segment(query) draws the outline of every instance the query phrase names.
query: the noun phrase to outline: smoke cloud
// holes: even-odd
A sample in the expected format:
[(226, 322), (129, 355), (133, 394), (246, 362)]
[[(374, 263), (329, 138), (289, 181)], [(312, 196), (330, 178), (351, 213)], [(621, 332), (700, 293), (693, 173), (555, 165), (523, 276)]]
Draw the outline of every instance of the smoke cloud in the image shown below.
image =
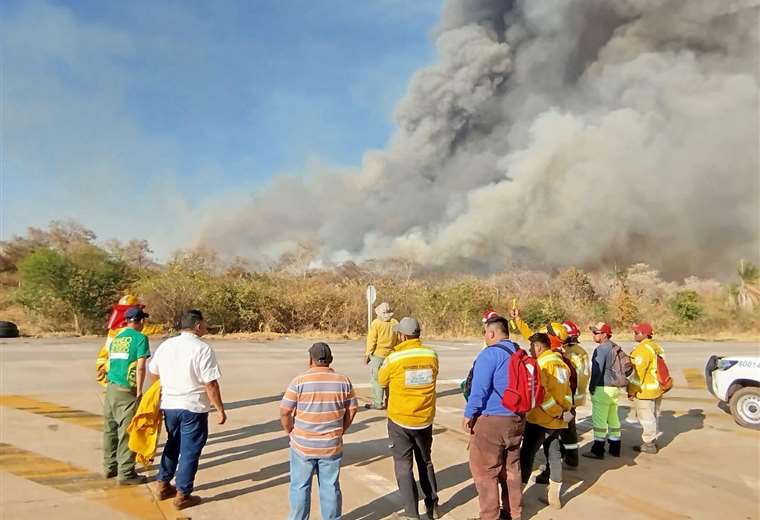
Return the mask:
[(369, 151), (357, 171), (317, 171), (303, 177), (279, 176), (242, 206), (210, 216), (200, 241), (231, 255), (271, 259), (301, 244), (314, 244), (325, 261), (404, 259), (430, 266), (467, 266), (489, 272), (516, 264), (545, 268), (575, 265), (590, 268), (645, 261), (670, 276), (719, 275), (731, 272), (739, 258), (757, 259), (760, 210), (758, 27), (760, 9), (758, 0), (449, 0), (434, 35), (439, 57), (436, 63), (416, 73), (395, 112), (398, 128), (385, 149)]

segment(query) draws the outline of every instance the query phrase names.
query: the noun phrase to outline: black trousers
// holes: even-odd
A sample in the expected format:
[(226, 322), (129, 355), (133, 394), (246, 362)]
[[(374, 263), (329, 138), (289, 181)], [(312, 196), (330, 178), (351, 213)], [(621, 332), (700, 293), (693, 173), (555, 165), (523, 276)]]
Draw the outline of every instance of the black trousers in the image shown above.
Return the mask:
[(432, 425), (422, 429), (408, 429), (402, 427), (388, 420), (388, 432), (391, 443), (391, 449), (394, 462), (394, 469), (396, 478), (406, 515), (415, 517), (419, 515), (418, 501), (419, 495), (413, 472), (413, 461), (416, 461), (420, 483), (424, 496), (424, 501), (427, 508), (431, 508), (438, 503), (437, 484), (431, 457), (432, 439)]
[(568, 424), (567, 428), (563, 430), (560, 436), (562, 452), (562, 457), (564, 461), (568, 466), (575, 467), (579, 466), (579, 449), (576, 422), (575, 417)]
[(528, 422), (525, 427), (520, 455), (522, 479), (523, 484), (527, 484), (532, 473), (535, 456), (539, 448), (543, 445), (544, 452), (550, 469), (550, 477), (553, 482), (562, 482), (562, 462), (560, 450), (560, 435), (563, 430), (555, 429), (550, 429)]

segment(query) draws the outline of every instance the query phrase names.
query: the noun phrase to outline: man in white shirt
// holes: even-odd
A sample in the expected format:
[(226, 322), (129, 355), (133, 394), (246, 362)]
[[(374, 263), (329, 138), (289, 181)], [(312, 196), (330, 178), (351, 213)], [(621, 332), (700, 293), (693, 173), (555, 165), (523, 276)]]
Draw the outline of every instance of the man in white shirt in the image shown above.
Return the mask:
[[(157, 478), (159, 499), (163, 500), (174, 497), (174, 507), (181, 510), (201, 503), (201, 498), (191, 494), (200, 456), (208, 436), (208, 416), (212, 403), (216, 410), (219, 424), (224, 424), (226, 416), (218, 382), (221, 375), (214, 353), (210, 346), (200, 339), (207, 331), (206, 323), (201, 312), (197, 310), (189, 310), (182, 315), (180, 322), (181, 335), (165, 340), (155, 352), (149, 365), (149, 372), (155, 377), (159, 377), (161, 385), (161, 408), (163, 412), (168, 439), (164, 448)], [(176, 474), (176, 488), (170, 484)]]

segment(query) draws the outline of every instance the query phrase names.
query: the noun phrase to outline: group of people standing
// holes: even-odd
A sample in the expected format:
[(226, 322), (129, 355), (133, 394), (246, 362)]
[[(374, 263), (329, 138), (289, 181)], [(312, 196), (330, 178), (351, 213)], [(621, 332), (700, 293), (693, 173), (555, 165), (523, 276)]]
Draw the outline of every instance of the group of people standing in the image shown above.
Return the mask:
[(135, 453), (130, 447), (129, 427), (141, 403), (146, 380), (151, 384), (160, 384), (160, 400), (156, 404), (162, 413), (167, 435), (156, 480), (156, 491), (160, 500), (173, 499), (174, 506), (179, 510), (198, 505), (202, 498), (192, 494), (200, 457), (208, 437), (208, 417), (213, 405), (218, 417), (218, 424), (224, 424), (227, 419), (219, 384), (221, 373), (213, 349), (200, 338), (207, 333), (206, 320), (200, 311), (192, 309), (182, 314), (178, 324), (181, 333), (164, 341), (151, 356), (148, 337), (142, 333), (148, 315), (137, 305), (125, 312), (125, 326), (107, 343), (108, 363), (101, 366), (99, 377), (107, 383), (104, 404), (104, 478), (118, 477), (118, 484), (124, 486), (148, 483), (146, 478), (135, 471)]
[[(521, 519), (523, 488), (532, 476), (535, 454), (543, 447), (547, 463), (533, 481), (548, 485), (547, 504), (560, 508), (563, 469), (579, 466), (576, 409), (591, 395), (594, 442), (584, 456), (596, 459), (622, 455), (617, 399), (626, 390), (644, 430), (639, 452), (656, 453), (657, 423), (663, 391), (657, 376), (658, 359), (664, 351), (653, 339), (653, 327), (643, 322), (632, 327), (638, 344), (628, 359), (631, 370), (620, 383), (619, 347), (611, 341), (611, 325), (602, 322), (590, 327), (597, 345), (591, 360), (579, 343), (580, 330), (573, 322), (551, 323), (537, 332), (531, 331), (514, 308), (509, 319), (490, 312), (483, 317), (484, 346), (476, 358), (467, 381), (463, 428), (469, 435), (469, 467), (479, 496), (480, 520)], [(173, 498), (177, 510), (199, 504), (202, 500), (192, 493), (200, 456), (208, 435), (208, 414), (215, 408), (219, 425), (227, 421), (219, 385), (221, 374), (212, 348), (200, 339), (208, 331), (201, 311), (189, 310), (180, 318), (180, 334), (163, 342), (151, 357), (147, 336), (140, 332), (148, 315), (140, 307), (126, 311), (126, 326), (108, 345), (109, 367), (103, 376), (107, 382), (104, 407), (104, 467), (107, 478), (117, 477), (122, 485), (145, 484), (146, 479), (135, 472), (135, 454), (129, 450), (127, 429), (142, 396), (144, 381), (160, 381), (160, 406), (168, 437), (162, 454), (156, 489), (161, 500)], [(389, 305), (385, 302), (376, 308), (377, 317), (370, 326), (363, 362), (371, 368), (372, 400), (365, 408), (387, 411), (387, 431), (403, 511), (398, 518), (419, 520), (419, 493), (413, 470), (416, 464), (427, 518), (440, 518), (437, 480), (432, 459), (433, 429), (439, 361), (435, 350), (422, 343), (420, 323), (410, 316), (396, 321)], [(309, 519), (312, 481), (317, 474), (322, 519), (335, 520), (341, 517), (342, 497), (339, 480), (344, 438), (359, 408), (351, 380), (331, 368), (333, 357), (329, 344), (318, 342), (309, 349), (309, 369), (289, 382), (280, 404), (280, 422), (290, 441), (290, 520)], [(510, 387), (510, 365), (513, 356), (523, 358), (521, 347), (510, 339), (510, 328), (518, 330), (529, 342), (529, 350), (543, 394), (525, 414), (506, 407), (503, 393)]]
[[(571, 321), (553, 322), (535, 333), (522, 319), (518, 309), (514, 307), (508, 319), (490, 311), (483, 316), (484, 344), (463, 387), (467, 402), (463, 419), (463, 429), (471, 435), (469, 445), (469, 465), (478, 494), (481, 520), (520, 519), (522, 514), (522, 491), (532, 475), (536, 453), (543, 448), (547, 463), (534, 478), (534, 483), (548, 485), (546, 504), (561, 509), (561, 491), (564, 467), (575, 469), (579, 464), (579, 440), (576, 425), (576, 408), (584, 405), (591, 394), (594, 443), (583, 456), (594, 459), (621, 456), (621, 432), (617, 399), (624, 394), (632, 401), (643, 430), (642, 444), (632, 447), (638, 452), (656, 454), (657, 423), (662, 396), (667, 389), (661, 387), (657, 373), (659, 359), (665, 352), (652, 338), (654, 329), (647, 322), (633, 325), (634, 337), (638, 344), (629, 357), (612, 340), (612, 327), (602, 321), (590, 327), (596, 346), (591, 359), (579, 342), (580, 328)], [(382, 375), (396, 365), (397, 348), (393, 343), (393, 331), (399, 328), (388, 305), (384, 302), (376, 310), (377, 319), (371, 324), (364, 361), (372, 367), (373, 402), (365, 406), (371, 409), (384, 409), (388, 400), (388, 424), (398, 485), (404, 504), (403, 518), (418, 519), (417, 488), (411, 475), (413, 455), (417, 461), (428, 518), (438, 518), (437, 492), (430, 454), (433, 439), (426, 435), (423, 443), (397, 446), (394, 431), (409, 427), (411, 419), (420, 414), (428, 424), (434, 415), (435, 386), (416, 387), (413, 375), (418, 366), (411, 363), (387, 395), (388, 378)], [(528, 341), (530, 354), (536, 363), (544, 398), (526, 413), (518, 413), (504, 404), (504, 392), (510, 385), (510, 362), (521, 347), (510, 339), (510, 329), (517, 330)], [(426, 396), (416, 412), (417, 402), (408, 399), (410, 389)], [(406, 413), (402, 418), (395, 413), (394, 397), (404, 404)], [(628, 366), (618, 360), (621, 353)]]

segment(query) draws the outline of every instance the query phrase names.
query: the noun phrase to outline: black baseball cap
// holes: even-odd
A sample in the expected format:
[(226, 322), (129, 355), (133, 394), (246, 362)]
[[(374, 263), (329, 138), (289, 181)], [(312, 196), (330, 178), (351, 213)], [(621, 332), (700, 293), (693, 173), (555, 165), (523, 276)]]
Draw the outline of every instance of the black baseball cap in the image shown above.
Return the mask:
[(127, 321), (139, 321), (143, 319), (148, 318), (150, 315), (144, 312), (142, 308), (138, 307), (132, 307), (126, 311), (124, 316)]
[(317, 342), (310, 347), (309, 352), (311, 359), (316, 362), (329, 364), (333, 361), (333, 357), (329, 345), (323, 342)]

